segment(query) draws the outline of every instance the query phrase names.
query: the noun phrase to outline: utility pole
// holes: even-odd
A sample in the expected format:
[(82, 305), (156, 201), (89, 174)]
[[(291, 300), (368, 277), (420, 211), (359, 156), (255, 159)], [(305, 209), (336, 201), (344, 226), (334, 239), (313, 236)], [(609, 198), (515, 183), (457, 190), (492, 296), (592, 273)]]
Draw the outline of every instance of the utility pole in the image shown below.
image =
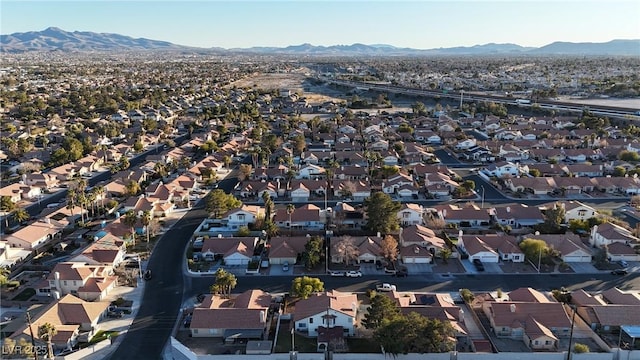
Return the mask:
[(460, 90), (460, 111), (462, 111), (463, 100), (463, 96), (464, 90)]
[(485, 189), (483, 185), (481, 185), (482, 190), (481, 207), (483, 210), (484, 206), (485, 194)]
[(573, 311), (571, 326), (569, 341), (569, 345), (568, 351), (567, 360), (571, 360), (571, 354), (572, 354), (571, 350), (574, 328), (576, 311), (577, 309), (570, 305), (570, 307)]
[(26, 318), (30, 333), (32, 346), (33, 350), (34, 360), (38, 360), (38, 351), (36, 347), (34, 334), (33, 332), (31, 319), (29, 311), (26, 311)]

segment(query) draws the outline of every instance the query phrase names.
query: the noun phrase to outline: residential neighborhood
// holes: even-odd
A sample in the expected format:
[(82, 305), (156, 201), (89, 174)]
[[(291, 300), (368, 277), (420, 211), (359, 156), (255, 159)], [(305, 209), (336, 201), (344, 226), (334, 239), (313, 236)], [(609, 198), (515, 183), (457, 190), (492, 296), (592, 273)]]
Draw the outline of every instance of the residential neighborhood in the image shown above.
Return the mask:
[[(160, 349), (167, 358), (203, 359), (208, 355), (354, 354), (450, 353), (457, 358), (490, 358), (491, 354), (516, 352), (539, 357), (591, 352), (605, 359), (640, 356), (637, 275), (640, 271), (640, 134), (627, 117), (604, 117), (586, 108), (581, 112), (524, 108), (509, 98), (493, 103), (487, 89), (484, 100), (430, 99), (337, 85), (333, 81), (356, 81), (370, 73), (407, 88), (410, 75), (402, 70), (392, 74), (388, 64), (327, 61), (321, 74), (310, 63), (222, 62), (202, 58), (209, 68), (173, 66), (165, 53), (141, 62), (114, 54), (113, 70), (102, 69), (100, 59), (80, 62), (83, 84), (68, 76), (70, 68), (63, 60), (50, 69), (35, 61), (29, 71), (20, 69), (27, 59), (16, 55), (3, 60), (1, 170), (0, 264), (2, 268), (2, 349), (36, 343), (40, 355), (58, 358), (114, 358), (142, 336), (130, 329), (161, 328)], [(433, 88), (449, 89), (454, 80), (443, 77)], [(435, 340), (430, 345), (417, 340), (418, 333)], [(165, 307), (164, 318), (150, 309)], [(196, 64), (196, 58), (180, 57), (185, 63)]]

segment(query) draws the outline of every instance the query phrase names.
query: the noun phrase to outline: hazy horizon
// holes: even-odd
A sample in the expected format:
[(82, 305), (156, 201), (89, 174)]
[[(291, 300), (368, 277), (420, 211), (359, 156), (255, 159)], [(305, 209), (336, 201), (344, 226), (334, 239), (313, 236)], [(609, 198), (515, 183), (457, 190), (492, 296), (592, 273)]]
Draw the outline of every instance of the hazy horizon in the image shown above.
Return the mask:
[(331, 0), (319, 1), (184, 1), (137, 1), (133, 2), (92, 0), (84, 1), (26, 1), (4, 0), (0, 4), (0, 33), (4, 35), (18, 32), (41, 31), (49, 27), (57, 27), (67, 31), (85, 31), (101, 33), (113, 33), (138, 38), (166, 41), (179, 45), (209, 48), (283, 47), (307, 43), (318, 46), (362, 44), (381, 44), (418, 49), (509, 43), (529, 47), (540, 47), (557, 41), (570, 42), (606, 42), (616, 39), (640, 39), (640, 1), (476, 1), (357, 1), (340, 2)]

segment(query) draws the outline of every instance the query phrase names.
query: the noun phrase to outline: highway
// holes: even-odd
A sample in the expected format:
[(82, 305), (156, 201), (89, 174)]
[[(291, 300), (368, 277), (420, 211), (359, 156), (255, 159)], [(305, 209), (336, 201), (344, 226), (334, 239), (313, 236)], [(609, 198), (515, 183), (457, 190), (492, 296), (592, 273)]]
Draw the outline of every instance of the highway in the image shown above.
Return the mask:
[(433, 90), (413, 88), (393, 85), (368, 82), (363, 82), (322, 77), (318, 80), (341, 86), (354, 87), (363, 90), (371, 90), (417, 96), (433, 97), (453, 99), (459, 99), (467, 102), (482, 101), (499, 103), (527, 108), (536, 105), (544, 109), (582, 113), (583, 110), (588, 109), (591, 113), (604, 116), (629, 118), (635, 120), (640, 120), (638, 113), (640, 109), (634, 108), (600, 105), (590, 105), (588, 106), (565, 101), (547, 100), (548, 99), (541, 100), (534, 104), (517, 103), (515, 98), (509, 98), (502, 96), (487, 94), (478, 92), (456, 91), (444, 92), (440, 90)]

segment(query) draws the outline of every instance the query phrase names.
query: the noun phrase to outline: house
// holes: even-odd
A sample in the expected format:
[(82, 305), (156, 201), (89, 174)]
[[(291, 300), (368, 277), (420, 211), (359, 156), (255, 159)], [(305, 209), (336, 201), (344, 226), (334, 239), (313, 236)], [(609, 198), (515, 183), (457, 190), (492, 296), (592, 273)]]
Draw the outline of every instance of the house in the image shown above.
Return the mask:
[(201, 252), (202, 258), (207, 261), (213, 261), (216, 259), (224, 259), (224, 263), (227, 265), (240, 265), (247, 266), (253, 257), (255, 247), (258, 241), (258, 238), (245, 237), (239, 237), (237, 238), (209, 238), (204, 240)]
[[(482, 209), (475, 205), (470, 205), (463, 207), (455, 207), (441, 208), (438, 212), (439, 216), (448, 224), (455, 224), (460, 227), (474, 227), (489, 226), (491, 218), (488, 209)], [(436, 208), (440, 208), (437, 205)]]
[(405, 227), (412, 225), (424, 225), (424, 209), (421, 205), (410, 203), (402, 203), (401, 209), (397, 212), (397, 216), (399, 220), (401, 226)]
[(361, 180), (355, 181), (334, 180), (333, 186), (334, 192), (336, 195), (343, 199), (351, 199), (354, 201), (362, 201), (371, 195), (371, 187), (369, 183)]
[[(486, 252), (487, 248), (492, 250), (497, 253), (500, 261), (524, 262), (525, 258), (524, 254), (520, 249), (514, 237), (509, 235), (488, 234), (486, 235), (463, 235), (458, 239), (462, 239), (467, 247), (471, 244), (472, 251), (480, 250), (479, 251), (474, 258), (479, 258), (483, 256), (482, 252)], [(485, 256), (489, 259), (494, 260), (493, 255), (488, 255), (489, 251)], [(481, 259), (484, 263), (486, 261)]]
[(0, 267), (8, 269), (12, 269), (26, 259), (31, 255), (31, 251), (16, 247), (12, 247), (8, 242), (4, 241), (0, 241)]
[(530, 239), (543, 240), (550, 248), (559, 252), (562, 260), (567, 263), (580, 262), (590, 263), (592, 259), (592, 254), (589, 248), (582, 243), (582, 241), (578, 235), (571, 233), (567, 233), (565, 234), (542, 234), (534, 235), (530, 234), (524, 236), (523, 240)]
[(114, 267), (120, 263), (123, 260), (126, 253), (126, 245), (123, 240), (107, 232), (106, 234), (91, 244), (79, 254), (70, 259), (71, 262), (76, 262), (85, 263), (89, 265), (101, 265), (107, 267)]
[[(357, 263), (372, 263), (382, 259), (382, 249), (380, 244), (383, 238), (377, 237), (358, 237), (353, 239), (356, 246), (358, 255), (357, 259)], [(335, 259), (337, 254), (332, 253), (332, 260)], [(340, 257), (339, 261), (333, 261), (336, 262), (343, 262)]]
[(310, 194), (310, 190), (306, 187), (304, 183), (299, 182), (295, 184), (292, 184), (291, 192), (290, 194), (292, 203), (293, 202), (308, 202), (309, 200)]
[(343, 329), (343, 335), (350, 336), (355, 336), (356, 316), (359, 302), (355, 294), (342, 293), (334, 290), (323, 293), (312, 294), (308, 299), (299, 300), (296, 304), (295, 311), (293, 315), (295, 331), (303, 333), (307, 336), (312, 337), (317, 337), (319, 327), (331, 328), (341, 326)]
[(531, 350), (548, 351), (557, 351), (559, 338), (568, 337), (571, 326), (571, 321), (562, 304), (557, 302), (536, 302), (492, 301), (483, 303), (483, 309), (489, 321), (495, 335), (499, 338), (510, 338), (516, 340), (522, 340)]
[(434, 255), (428, 248), (417, 245), (408, 245), (399, 247), (399, 259), (401, 259), (404, 264), (419, 264), (417, 263), (425, 264), (432, 263)]
[(221, 220), (226, 221), (226, 226), (230, 229), (234, 230), (243, 227), (247, 227), (251, 224), (255, 223), (258, 218), (264, 217), (265, 213), (264, 209), (260, 206), (252, 205), (243, 205), (239, 208), (233, 209), (228, 211), (221, 216)]
[(538, 207), (532, 207), (522, 204), (510, 204), (509, 206), (501, 207), (496, 207), (494, 210), (494, 216), (497, 223), (515, 228), (525, 227), (527, 226), (531, 227), (544, 222), (545, 220), (544, 216)]
[(480, 171), (491, 177), (503, 178), (520, 176), (522, 174), (528, 174), (528, 167), (522, 167), (518, 164), (511, 162), (504, 161), (489, 165)]
[(272, 221), (281, 228), (307, 230), (320, 230), (324, 229), (324, 224), (323, 220), (320, 216), (320, 209), (318, 206), (311, 204), (307, 204), (294, 209), (292, 213), (288, 214), (287, 209), (278, 208)]
[(47, 278), (47, 284), (37, 289), (40, 295), (56, 292), (60, 295), (72, 294), (86, 301), (103, 301), (108, 295), (117, 285), (117, 277), (113, 276), (113, 272), (111, 266), (91, 265), (79, 262), (63, 262), (55, 265), (52, 271)]
[(54, 220), (48, 219), (35, 222), (28, 225), (7, 236), (5, 239), (10, 246), (21, 248), (28, 250), (38, 250), (57, 237), (60, 237), (65, 226)]
[(334, 226), (340, 229), (346, 228), (347, 229), (358, 229), (362, 227), (365, 223), (364, 217), (364, 213), (361, 209), (357, 209), (347, 203), (342, 202), (338, 202), (334, 208), (333, 215), (333, 222), (332, 226)]
[(269, 322), (267, 318), (272, 301), (271, 295), (260, 290), (249, 290), (228, 299), (215, 295), (207, 295), (200, 305), (194, 309), (190, 327), (191, 337), (215, 337), (222, 338), (225, 343), (229, 344), (251, 340), (264, 340)]
[(477, 140), (474, 138), (470, 138), (458, 142), (454, 147), (457, 151), (470, 149), (471, 148), (475, 146), (477, 146)]
[(438, 253), (447, 246), (445, 240), (437, 236), (434, 231), (424, 226), (418, 225), (412, 225), (402, 229), (400, 236), (399, 245), (403, 247), (413, 245), (417, 245), (427, 249), (434, 255)]
[(536, 195), (545, 195), (550, 192), (557, 188), (554, 178), (546, 177), (537, 177), (535, 178), (521, 177), (519, 178), (510, 178), (505, 180), (505, 186), (514, 192), (523, 192), (528, 191)]
[(640, 305), (602, 304), (596, 305), (582, 306), (577, 308), (577, 312), (584, 321), (593, 329), (599, 332), (606, 333), (617, 333), (622, 326), (632, 324), (640, 324)]
[(323, 167), (315, 165), (310, 164), (305, 166), (300, 169), (295, 177), (297, 179), (314, 179), (312, 180), (323, 178), (325, 177), (326, 171)]
[(306, 249), (305, 248), (306, 244), (308, 243), (310, 238), (303, 236), (298, 236), (288, 237), (278, 236), (276, 237), (272, 237), (268, 246), (269, 251), (268, 254), (269, 263), (272, 265), (277, 265), (287, 263), (292, 265), (297, 263), (297, 259), (301, 258)]
[(618, 225), (610, 223), (605, 223), (593, 226), (591, 230), (590, 238), (589, 240), (591, 245), (595, 247), (602, 247), (606, 245), (610, 245), (617, 242), (636, 247), (640, 242), (640, 238), (636, 237), (628, 230)]
[(393, 176), (386, 181), (383, 182), (382, 188), (384, 193), (388, 194), (392, 194), (396, 193), (399, 188), (405, 185), (413, 186), (414, 182), (411, 176), (403, 173), (398, 174)]
[[(87, 342), (94, 334), (100, 330), (99, 321), (104, 318), (109, 306), (109, 302), (87, 302), (73, 295), (69, 294), (44, 306), (43, 310), (32, 317), (31, 328), (26, 323), (9, 337), (18, 343), (22, 339), (26, 340), (30, 345), (32, 339), (31, 336), (33, 329), (38, 329), (42, 324), (48, 323), (54, 326), (57, 332), (52, 338), (52, 342), (54, 349), (70, 349), (77, 344), (80, 337), (85, 338)], [(35, 343), (41, 345), (46, 345), (46, 341), (39, 337), (36, 331), (33, 331)]]
[(638, 254), (635, 248), (629, 245), (622, 243), (618, 242), (614, 242), (606, 247), (607, 257), (608, 260), (613, 262), (622, 261), (631, 261), (635, 262), (640, 261), (640, 254)]
[(498, 263), (500, 258), (499, 252), (480, 238), (481, 237), (470, 235), (459, 237), (458, 243), (457, 245), (459, 250), (469, 256), (469, 262), (477, 259), (484, 263)]

